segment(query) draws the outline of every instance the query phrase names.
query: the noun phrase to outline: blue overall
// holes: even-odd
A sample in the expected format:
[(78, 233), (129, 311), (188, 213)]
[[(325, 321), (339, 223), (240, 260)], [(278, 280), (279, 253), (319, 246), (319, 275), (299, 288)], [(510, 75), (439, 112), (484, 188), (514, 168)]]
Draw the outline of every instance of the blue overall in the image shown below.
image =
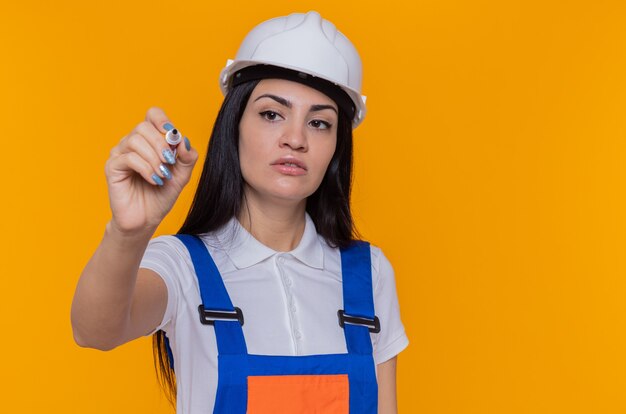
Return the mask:
[(199, 307), (200, 323), (214, 325), (218, 351), (218, 382), (214, 413), (225, 414), (242, 414), (249, 410), (248, 399), (248, 377), (313, 375), (322, 377), (343, 374), (349, 385), (349, 414), (377, 414), (378, 391), (370, 332), (380, 332), (380, 326), (374, 312), (370, 250), (369, 244), (365, 242), (356, 242), (348, 248), (341, 250), (344, 310), (338, 310), (339, 324), (343, 327), (348, 352), (344, 354), (330, 354), (303, 356), (273, 356), (249, 354), (242, 329), (243, 315), (240, 309), (233, 306), (220, 274), (204, 243), (195, 235), (177, 235), (189, 251), (199, 284), (202, 303)]

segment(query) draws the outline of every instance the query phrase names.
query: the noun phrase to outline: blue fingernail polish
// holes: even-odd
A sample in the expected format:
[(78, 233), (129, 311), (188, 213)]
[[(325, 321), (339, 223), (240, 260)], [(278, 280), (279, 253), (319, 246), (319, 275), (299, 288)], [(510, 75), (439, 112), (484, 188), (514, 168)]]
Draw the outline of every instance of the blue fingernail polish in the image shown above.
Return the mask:
[(171, 130), (175, 127), (170, 123), (168, 122), (163, 125), (163, 129), (165, 129), (167, 131)]
[(154, 174), (153, 173), (152, 178), (157, 185), (162, 186), (164, 185), (164, 183), (162, 179), (156, 174)]
[(172, 175), (170, 171), (164, 164), (160, 164), (159, 168), (161, 172), (162, 172), (166, 179), (170, 180), (172, 177)]
[(162, 152), (164, 157), (169, 164), (175, 164), (175, 157), (172, 151), (168, 148), (169, 149), (164, 149)]
[(188, 152), (191, 148), (191, 147), (189, 139), (186, 137), (184, 137), (184, 141), (186, 149)]

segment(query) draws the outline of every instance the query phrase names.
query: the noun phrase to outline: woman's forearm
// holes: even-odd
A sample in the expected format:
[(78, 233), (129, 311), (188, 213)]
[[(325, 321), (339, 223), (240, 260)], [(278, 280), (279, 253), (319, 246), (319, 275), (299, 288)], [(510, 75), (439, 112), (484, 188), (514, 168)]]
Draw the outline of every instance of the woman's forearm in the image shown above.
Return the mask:
[(80, 345), (105, 350), (111, 349), (121, 343), (129, 323), (132, 298), (140, 262), (154, 229), (147, 229), (138, 233), (126, 234), (116, 229), (113, 222), (108, 222), (103, 239), (84, 269), (77, 285), (72, 305), (71, 318), (75, 341)]

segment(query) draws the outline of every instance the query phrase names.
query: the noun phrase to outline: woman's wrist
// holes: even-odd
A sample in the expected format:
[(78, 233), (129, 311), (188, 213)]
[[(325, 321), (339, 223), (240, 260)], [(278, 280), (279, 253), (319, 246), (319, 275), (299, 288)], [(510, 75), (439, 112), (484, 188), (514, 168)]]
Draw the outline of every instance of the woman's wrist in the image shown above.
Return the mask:
[(105, 231), (105, 238), (114, 242), (119, 246), (123, 248), (128, 247), (135, 247), (148, 242), (154, 234), (156, 230), (156, 226), (147, 226), (133, 230), (124, 230), (117, 225), (113, 219), (106, 224)]

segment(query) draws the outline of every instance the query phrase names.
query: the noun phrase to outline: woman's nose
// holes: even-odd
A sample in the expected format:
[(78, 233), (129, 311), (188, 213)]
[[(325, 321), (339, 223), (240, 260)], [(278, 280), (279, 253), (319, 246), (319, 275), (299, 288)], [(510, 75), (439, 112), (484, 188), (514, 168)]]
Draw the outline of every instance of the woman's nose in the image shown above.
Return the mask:
[(300, 151), (304, 151), (308, 150), (308, 143), (306, 134), (305, 127), (299, 125), (290, 125), (284, 132), (281, 138), (280, 145), (289, 147), (293, 150)]

